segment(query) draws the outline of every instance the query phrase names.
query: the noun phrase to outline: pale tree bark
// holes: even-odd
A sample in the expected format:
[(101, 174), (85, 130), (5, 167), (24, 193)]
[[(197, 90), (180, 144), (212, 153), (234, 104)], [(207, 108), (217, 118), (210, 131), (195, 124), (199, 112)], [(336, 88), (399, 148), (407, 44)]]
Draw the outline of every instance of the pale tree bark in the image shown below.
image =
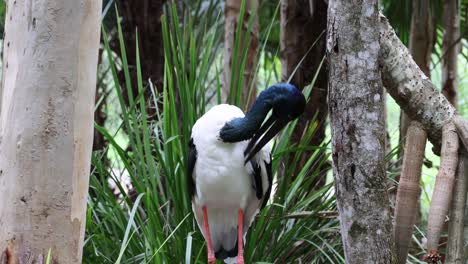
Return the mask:
[(381, 36), (380, 40), (381, 50), (379, 61), (382, 71), (382, 80), (389, 93), (399, 105), (409, 116), (409, 117), (422, 123), (428, 133), (428, 138), (434, 144), (434, 153), (439, 154), (441, 145), (442, 135), (442, 129), (444, 125), (450, 122), (454, 122), (461, 140), (467, 150), (468, 148), (468, 121), (458, 115), (456, 109), (450, 103), (445, 96), (438, 92), (435, 86), (420, 69), (410, 55), (408, 51), (398, 38), (385, 17), (381, 14), (380, 25), (380, 30)]
[[(280, 37), (281, 55), (282, 77), (283, 81), (287, 81), (292, 74), (291, 83), (300, 89), (310, 85), (325, 55), (326, 43), (327, 11), (327, 5), (324, 0), (281, 0), (281, 32)], [(299, 118), (296, 126), (291, 137), (293, 143), (312, 146), (318, 146), (324, 141), (325, 137), (326, 120), (328, 113), (327, 99), (328, 82), (327, 67), (324, 62), (318, 74), (308, 102), (305, 111)], [(314, 151), (304, 151), (296, 164), (296, 170), (293, 175), (297, 175), (307, 160)], [(317, 124), (313, 135), (306, 143), (303, 137), (304, 131), (311, 125), (312, 119)]]
[(439, 93), (437, 89), (425, 75), (412, 58), (408, 50), (398, 38), (385, 17), (381, 15), (380, 31), (381, 35), (380, 40), (380, 45), (381, 49), (380, 53), (379, 62), (381, 66), (383, 83), (389, 93), (410, 118), (420, 122), (425, 128), (428, 135), (428, 139), (434, 144), (436, 153), (440, 153), (442, 130), (444, 124), (451, 121), (456, 114), (456, 110), (443, 95)]
[(464, 145), (465, 149), (468, 150), (468, 121), (462, 118), (461, 116), (457, 115), (453, 118), (454, 123), (456, 127), (461, 141)]
[[(411, 243), (411, 239), (413, 234), (413, 226), (417, 223), (420, 216), (420, 204), (419, 199), (420, 189), (419, 185), (421, 174), (422, 164), (427, 138), (426, 132), (420, 131), (417, 133), (407, 133), (410, 125), (423, 126), (415, 121), (412, 121), (404, 111), (401, 111), (400, 118), (400, 146), (399, 156), (404, 163), (401, 171), (400, 184), (398, 187), (398, 199), (395, 212), (395, 241), (397, 246), (398, 260), (399, 263), (405, 263)], [(415, 0), (412, 4), (411, 26), (410, 31), (409, 50), (414, 60), (423, 72), (430, 77), (430, 69), (431, 57), (435, 42), (435, 29), (431, 13), (429, 0)], [(415, 146), (420, 147), (416, 152)], [(416, 153), (420, 160), (415, 157)], [(419, 162), (408, 162), (416, 160)]]
[(459, 141), (455, 126), (452, 121), (443, 126), (442, 143), (441, 162), (439, 171), (437, 175), (430, 206), (427, 231), (427, 244), (428, 254), (425, 256), (432, 261), (439, 260), (440, 256), (437, 252), (439, 244), (440, 235), (448, 213), (450, 201), (452, 200), (453, 187), (455, 183), (455, 177), (458, 161), (458, 155)]
[(52, 253), (51, 263), (81, 263), (82, 248), (83, 244), (93, 130), (94, 99), (102, 1), (92, 0), (52, 0), (24, 1), (8, 0), (4, 53), (3, 90), (1, 104), (0, 127), (0, 263), (44, 263), (49, 248)]
[[(416, 63), (426, 76), (430, 78), (430, 69), (431, 57), (435, 42), (435, 35), (436, 33), (432, 15), (431, 17), (430, 0), (415, 0), (412, 4), (413, 10), (411, 20), (409, 47), (410, 52), (413, 58)], [(406, 132), (410, 124), (411, 120), (403, 111), (401, 111), (400, 122), (400, 142), (404, 147), (405, 145)], [(400, 153), (401, 158), (404, 154), (404, 148)]]
[(452, 105), (456, 108), (457, 106), (457, 59), (460, 47), (460, 27), (459, 4), (459, 0), (446, 0), (444, 3), (443, 20), (444, 34), (442, 46), (442, 92), (447, 98)]
[(398, 258), (398, 263), (406, 263), (413, 232), (413, 228), (417, 218), (417, 214), (419, 210), (420, 184), (421, 173), (427, 137), (423, 127), (420, 123), (413, 120), (408, 130), (402, 169), (397, 193), (395, 215), (394, 232)]
[(447, 248), (447, 253), (446, 264), (460, 264), (464, 263), (464, 218), (467, 194), (467, 188), (466, 169), (468, 166), (468, 160), (467, 151), (461, 150), (459, 155), (458, 166), (456, 176), (456, 181), (454, 189), (454, 193), (451, 206), (448, 241)]
[[(380, 62), (382, 70), (382, 79), (389, 92), (410, 117), (422, 123), (428, 133), (430, 139), (434, 145), (436, 154), (440, 151), (441, 141), (443, 141), (442, 150), (441, 168), (437, 179), (431, 206), (428, 227), (428, 243), (429, 254), (425, 256), (431, 262), (439, 259), (436, 251), (441, 228), (451, 199), (453, 174), (456, 169), (458, 144), (459, 137), (467, 148), (468, 144), (468, 123), (457, 114), (455, 109), (443, 95), (439, 93), (435, 87), (422, 72), (409, 55), (407, 50), (395, 34), (385, 17), (381, 16), (381, 51)], [(453, 124), (454, 124), (458, 132), (455, 132)]]
[[(246, 110), (254, 101), (256, 97), (256, 88), (255, 73), (258, 60), (259, 32), (258, 12), (259, 0), (226, 0), (225, 5), (225, 22), (224, 43), (225, 47), (224, 54), (224, 78), (222, 90), (224, 99), (231, 99), (227, 101), (233, 103), (236, 96), (238, 82), (241, 77), (241, 96), (240, 107)], [(233, 57), (235, 50), (235, 41), (239, 15), (242, 1), (245, 1), (245, 11), (243, 19), (243, 25), (241, 26), (240, 43), (237, 53), (237, 57)], [(246, 47), (244, 47), (244, 43), (247, 36), (251, 37), (248, 43), (246, 61), (244, 70), (241, 69), (241, 63), (243, 51)], [(254, 15), (251, 33), (247, 34), (249, 19)], [(234, 75), (231, 84), (231, 75)], [(231, 90), (231, 85), (234, 87)]]
[(327, 51), (330, 68), (329, 80), (329, 103), (332, 131), (332, 145), (333, 169), (337, 202), (340, 218), (342, 239), (347, 263), (395, 263), (396, 259), (389, 203), (386, 184), (385, 165), (385, 129), (383, 114), (383, 90), (378, 62), (380, 48), (379, 41), (379, 15), (377, 0), (360, 1), (332, 0), (329, 2), (328, 17)]

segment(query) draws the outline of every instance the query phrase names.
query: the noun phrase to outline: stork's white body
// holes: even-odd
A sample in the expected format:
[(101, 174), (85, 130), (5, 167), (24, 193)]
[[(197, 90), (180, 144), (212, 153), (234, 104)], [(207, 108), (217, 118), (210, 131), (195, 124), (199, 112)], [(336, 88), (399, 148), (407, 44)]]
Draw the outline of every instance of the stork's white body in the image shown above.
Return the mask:
[[(219, 132), (226, 122), (238, 117), (244, 117), (244, 113), (237, 107), (231, 105), (223, 104), (212, 108), (196, 122), (192, 130), (192, 138), (198, 154), (192, 176), (195, 183), (195, 195), (192, 200), (192, 206), (199, 227), (205, 237), (205, 231), (203, 227), (202, 208), (206, 207), (208, 215), (208, 221), (214, 250), (218, 251), (221, 247), (227, 250), (234, 248), (237, 242), (237, 226), (239, 209), (244, 210), (244, 226), (243, 230), (245, 235), (263, 200), (256, 197), (252, 175), (253, 168), (250, 163), (245, 164), (244, 152), (249, 141), (243, 141), (235, 143), (225, 143), (219, 137)], [(253, 159), (260, 165), (263, 190), (263, 197), (269, 184), (265, 162), (270, 163), (270, 146), (268, 143)]]

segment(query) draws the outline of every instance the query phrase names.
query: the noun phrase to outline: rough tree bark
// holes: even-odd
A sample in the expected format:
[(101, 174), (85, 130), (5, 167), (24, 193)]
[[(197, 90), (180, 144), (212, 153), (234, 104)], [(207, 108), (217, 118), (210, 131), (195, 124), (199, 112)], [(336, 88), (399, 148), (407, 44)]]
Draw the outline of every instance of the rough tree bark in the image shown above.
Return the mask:
[(452, 105), (456, 108), (457, 106), (457, 59), (459, 51), (460, 34), (459, 0), (444, 0), (443, 19), (444, 34), (442, 46), (442, 92), (447, 98)]
[(456, 178), (456, 183), (454, 189), (454, 195), (452, 201), (450, 216), (448, 241), (446, 259), (446, 264), (460, 264), (464, 263), (464, 218), (467, 194), (467, 180), (465, 175), (468, 164), (468, 156), (466, 151), (461, 150), (459, 156)]
[(413, 227), (416, 222), (419, 207), (420, 185), (420, 180), (425, 148), (427, 139), (426, 133), (420, 123), (413, 120), (407, 132), (407, 138), (400, 180), (397, 193), (395, 215), (394, 231), (398, 258), (398, 263), (406, 263), (406, 261), (413, 232)]
[[(411, 118), (422, 123), (428, 133), (430, 139), (436, 148), (434, 150), (437, 154), (440, 150), (443, 128), (449, 126), (453, 123), (457, 130), (458, 136), (454, 136), (453, 129), (449, 129), (453, 143), (460, 138), (464, 145), (465, 149), (468, 149), (468, 122), (458, 115), (455, 109), (442, 94), (439, 93), (435, 87), (422, 72), (411, 57), (405, 47), (398, 38), (385, 17), (381, 14), (381, 22), (380, 26), (381, 34), (380, 42), (381, 46), (380, 64), (382, 69), (382, 78), (385, 86), (389, 92)], [(453, 171), (452, 165), (453, 159), (447, 162), (448, 165), (440, 166)], [(436, 238), (427, 244), (430, 249), (434, 247)], [(444, 191), (450, 194), (452, 191)], [(433, 229), (430, 233), (434, 233)]]
[[(327, 5), (324, 0), (281, 0), (281, 32), (280, 36), (281, 54), (282, 77), (283, 81), (287, 81), (294, 72), (294, 74), (290, 82), (300, 89), (302, 89), (311, 83), (316, 72), (325, 55), (326, 43), (327, 11)], [(327, 67), (324, 63), (321, 68), (316, 80), (305, 111), (298, 120), (296, 127), (291, 137), (293, 143), (314, 146), (318, 146), (325, 140), (325, 128), (328, 111), (327, 101), (328, 79)], [(308, 128), (312, 119), (316, 124), (316, 128), (312, 137), (306, 143), (302, 139), (304, 131)], [(313, 152), (314, 151), (304, 151), (296, 165), (295, 176)]]
[[(389, 92), (410, 117), (422, 123), (425, 127), (430, 139), (435, 147), (434, 151), (439, 154), (442, 138), (442, 130), (451, 135), (444, 136), (444, 143), (450, 151), (442, 151), (451, 153), (449, 158), (445, 157), (442, 161), (441, 170), (439, 173), (443, 179), (436, 181), (436, 189), (443, 187), (438, 192), (451, 195), (452, 191), (447, 183), (447, 175), (442, 175), (452, 173), (456, 165), (453, 165), (456, 158), (453, 150), (458, 142), (458, 137), (460, 138), (466, 148), (468, 148), (468, 122), (460, 117), (454, 108), (443, 95), (439, 93), (435, 87), (422, 72), (413, 60), (409, 56), (408, 52), (396, 35), (385, 17), (381, 15), (381, 51), (380, 62), (384, 84)], [(428, 229), (428, 249), (433, 252), (438, 242), (438, 234), (441, 225), (439, 220), (437, 221), (429, 220), (434, 223)], [(443, 207), (436, 210), (431, 209), (430, 218), (433, 212), (438, 211), (437, 214), (444, 214), (446, 209), (444, 205)], [(444, 195), (443, 199), (436, 202), (445, 204), (451, 198)], [(437, 254), (427, 254), (428, 260), (439, 258)], [(456, 125), (458, 136), (453, 131), (452, 123)], [(447, 145), (447, 141), (452, 141), (448, 144)]]
[[(417, 0), (412, 3), (413, 10), (411, 20), (409, 47), (410, 52), (414, 60), (426, 76), (430, 78), (430, 69), (431, 57), (435, 42), (435, 35), (436, 33), (430, 9), (430, 0)], [(406, 132), (411, 121), (411, 119), (401, 110), (400, 123), (400, 142), (404, 147), (405, 145)], [(404, 148), (400, 153), (401, 158), (404, 154)]]
[(23, 1), (9, 0), (7, 4), (7, 15), (5, 35), (3, 75), (0, 124), (0, 263), (45, 263), (45, 257), (50, 248), (52, 253), (51, 263), (81, 263), (82, 248), (83, 244), (93, 130), (94, 99), (102, 1), (90, 0), (51, 0)]
[[(400, 118), (400, 146), (399, 156), (404, 163), (402, 169), (398, 191), (398, 199), (395, 212), (395, 240), (397, 247), (398, 263), (406, 263), (406, 259), (409, 249), (413, 232), (413, 226), (417, 223), (420, 216), (420, 208), (419, 197), (420, 191), (419, 184), (427, 137), (426, 133), (423, 131), (411, 134), (407, 133), (410, 125), (422, 126), (419, 124), (415, 124), (404, 111), (401, 111)], [(430, 77), (430, 69), (431, 57), (435, 42), (435, 30), (431, 13), (429, 0), (417, 0), (412, 3), (411, 27), (410, 31), (409, 50), (415, 61), (419, 67), (426, 75)], [(416, 145), (421, 148), (416, 150), (417, 156), (420, 160), (416, 158), (414, 153)], [(403, 180), (404, 177), (408, 177), (408, 179)]]
[(377, 0), (352, 1), (344, 0), (330, 0), (328, 13), (327, 53), (330, 66), (329, 97), (329, 105), (332, 129), (332, 145), (333, 169), (337, 202), (340, 218), (342, 239), (347, 263), (395, 263), (396, 261), (389, 203), (386, 186), (385, 163), (385, 126), (383, 122), (383, 89), (378, 65), (379, 51), (379, 15)]
[(433, 143), (435, 153), (439, 153), (441, 145), (442, 128), (446, 123), (451, 121), (456, 114), (456, 110), (423, 73), (412, 58), (407, 49), (399, 39), (385, 17), (381, 14), (380, 33), (380, 53), (379, 62), (381, 66), (383, 83), (389, 93), (410, 118), (418, 121), (423, 124), (428, 135), (429, 140)]
[[(231, 85), (237, 85), (239, 78), (242, 78), (241, 85), (241, 98), (240, 107), (245, 110), (253, 103), (256, 97), (255, 72), (258, 59), (257, 57), (259, 41), (259, 28), (258, 15), (259, 0), (245, 0), (245, 11), (241, 28), (240, 44), (237, 58), (234, 58), (235, 40), (242, 0), (226, 0), (225, 5), (225, 22), (224, 43), (225, 47), (224, 56), (224, 76), (222, 92), (225, 99), (231, 98), (230, 103), (234, 103), (235, 94), (238, 88), (231, 89)], [(244, 40), (247, 35), (248, 23), (251, 16), (254, 16), (252, 28), (250, 34), (250, 40), (248, 44), (246, 61), (244, 70), (241, 72), (240, 68)], [(234, 77), (231, 84), (231, 76), (234, 72)], [(234, 95), (229, 93), (234, 91)]]

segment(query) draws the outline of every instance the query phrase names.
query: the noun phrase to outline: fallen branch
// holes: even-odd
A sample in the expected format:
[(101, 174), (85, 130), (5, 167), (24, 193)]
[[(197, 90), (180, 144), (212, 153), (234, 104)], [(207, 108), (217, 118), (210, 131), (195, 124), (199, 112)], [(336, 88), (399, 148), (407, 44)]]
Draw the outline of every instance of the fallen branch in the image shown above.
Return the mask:
[(446, 264), (459, 264), (463, 263), (464, 255), (464, 217), (466, 200), (467, 196), (466, 187), (465, 167), (468, 163), (468, 157), (466, 151), (460, 151), (456, 176), (456, 183), (454, 189), (454, 193), (452, 201), (450, 216), (449, 229)]
[(428, 221), (427, 236), (427, 247), (430, 254), (437, 252), (438, 243), (442, 229), (452, 197), (453, 187), (455, 180), (455, 174), (457, 167), (459, 142), (457, 133), (454, 124), (451, 122), (443, 127), (442, 141), (441, 164), (437, 177), (432, 197)]
[(413, 227), (415, 223), (418, 209), (418, 204), (420, 193), (420, 180), (423, 161), (425, 148), (427, 139), (427, 135), (422, 126), (419, 122), (413, 121), (408, 128), (402, 170), (396, 199), (395, 220), (394, 231), (397, 250), (398, 263), (406, 263), (409, 248), (411, 241), (413, 231)]

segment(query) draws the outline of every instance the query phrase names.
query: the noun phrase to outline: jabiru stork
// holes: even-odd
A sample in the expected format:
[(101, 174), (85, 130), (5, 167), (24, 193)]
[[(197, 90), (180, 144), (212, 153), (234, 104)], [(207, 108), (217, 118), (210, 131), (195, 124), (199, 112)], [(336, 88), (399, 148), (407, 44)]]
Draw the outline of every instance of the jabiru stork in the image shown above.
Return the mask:
[[(189, 147), (187, 180), (192, 202), (192, 207), (198, 226), (207, 242), (208, 254), (208, 263), (215, 263), (215, 259), (223, 259), (227, 263), (244, 264), (243, 250), (244, 236), (258, 211), (264, 208), (270, 195), (272, 184), (271, 149), (268, 143), (287, 123), (300, 116), (304, 110), (306, 102), (303, 94), (294, 86), (290, 84), (276, 84), (261, 92), (249, 111), (245, 114), (236, 106), (225, 104), (214, 106), (200, 118), (193, 125)], [(271, 117), (265, 121), (266, 117), (271, 109)]]

